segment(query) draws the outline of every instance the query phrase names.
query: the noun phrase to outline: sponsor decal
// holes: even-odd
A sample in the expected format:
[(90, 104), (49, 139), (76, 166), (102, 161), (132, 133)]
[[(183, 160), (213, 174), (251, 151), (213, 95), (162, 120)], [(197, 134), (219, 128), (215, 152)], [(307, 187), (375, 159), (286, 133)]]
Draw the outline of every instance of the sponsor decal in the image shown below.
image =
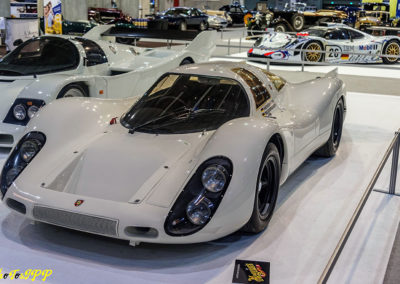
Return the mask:
[(31, 282), (35, 281), (46, 281), (49, 276), (53, 274), (53, 270), (49, 269), (28, 269), (24, 271), (17, 269), (12, 270), (9, 272), (3, 272), (1, 267), (0, 269), (0, 281), (2, 280), (1, 279), (6, 280), (15, 280), (19, 279), (26, 280), (31, 280)]
[(270, 276), (270, 263), (266, 262), (246, 260), (236, 260), (235, 263), (234, 273), (232, 283), (250, 283), (254, 284), (258, 283), (269, 284)]
[(371, 44), (367, 45), (359, 45), (359, 50), (377, 50), (378, 48), (378, 44)]
[(354, 46), (346, 46), (346, 45), (342, 47), (343, 51), (354, 51)]
[(81, 206), (79, 205), (83, 204), (84, 200), (78, 200), (74, 203), (75, 207)]

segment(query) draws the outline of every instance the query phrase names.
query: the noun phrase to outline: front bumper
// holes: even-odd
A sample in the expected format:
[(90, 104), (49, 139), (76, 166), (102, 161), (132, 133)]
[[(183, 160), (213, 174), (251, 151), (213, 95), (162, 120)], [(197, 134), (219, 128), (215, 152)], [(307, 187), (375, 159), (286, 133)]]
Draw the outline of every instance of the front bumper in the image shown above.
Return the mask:
[(227, 22), (223, 23), (212, 23), (208, 22), (209, 27), (215, 29), (223, 29), (227, 27), (228, 25), (228, 23)]
[[(192, 235), (186, 236), (171, 236), (166, 233), (164, 229), (164, 223), (170, 209), (148, 204), (145, 201), (139, 204), (133, 204), (125, 202), (118, 202), (66, 193), (40, 187), (26, 189), (20, 190), (15, 182), (8, 190), (3, 200), (8, 207), (32, 220), (38, 221), (72, 229), (129, 241), (133, 245), (141, 242), (178, 244), (206, 242), (222, 237), (237, 230), (237, 227), (227, 231), (226, 227), (213, 224), (213, 219), (202, 229)], [(77, 200), (81, 200), (81, 204), (77, 206)]]
[(20, 139), (22, 137), (26, 127), (24, 126), (6, 123), (1, 122), (0, 125), (0, 148), (12, 148)]

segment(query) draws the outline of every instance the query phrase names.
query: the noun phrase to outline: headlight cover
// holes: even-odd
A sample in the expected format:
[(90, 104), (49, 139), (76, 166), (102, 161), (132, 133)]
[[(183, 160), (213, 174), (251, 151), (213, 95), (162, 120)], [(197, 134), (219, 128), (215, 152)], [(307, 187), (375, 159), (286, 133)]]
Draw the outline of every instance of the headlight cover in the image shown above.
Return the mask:
[(45, 135), (40, 132), (30, 132), (23, 137), (19, 142), (10, 155), (5, 164), (1, 173), (0, 180), (0, 188), (2, 197), (3, 199), (8, 189), (26, 167), (40, 151), (45, 143), (46, 139)]
[(27, 114), (25, 106), (21, 104), (17, 104), (19, 105), (14, 106), (13, 111), (14, 118), (20, 121), (24, 120), (26, 118)]
[(46, 104), (43, 100), (18, 98), (11, 107), (5, 118), (3, 122), (13, 124), (25, 126), (38, 110)]
[(175, 236), (183, 236), (192, 234), (200, 230), (209, 222), (216, 211), (223, 197), (232, 177), (233, 169), (232, 163), (227, 157), (218, 156), (209, 159), (202, 163), (197, 169), (178, 197), (171, 209), (166, 219), (164, 226), (165, 231), (168, 235)]

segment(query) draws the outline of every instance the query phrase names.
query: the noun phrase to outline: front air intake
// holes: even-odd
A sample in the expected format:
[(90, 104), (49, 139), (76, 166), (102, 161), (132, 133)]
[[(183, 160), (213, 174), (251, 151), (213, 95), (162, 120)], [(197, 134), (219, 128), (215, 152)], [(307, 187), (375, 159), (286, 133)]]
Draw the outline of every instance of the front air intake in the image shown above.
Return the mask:
[(71, 212), (47, 207), (39, 206), (35, 206), (33, 210), (33, 217), (38, 220), (44, 222), (76, 230), (92, 233), (111, 236), (117, 236), (117, 231), (118, 221), (101, 217)]

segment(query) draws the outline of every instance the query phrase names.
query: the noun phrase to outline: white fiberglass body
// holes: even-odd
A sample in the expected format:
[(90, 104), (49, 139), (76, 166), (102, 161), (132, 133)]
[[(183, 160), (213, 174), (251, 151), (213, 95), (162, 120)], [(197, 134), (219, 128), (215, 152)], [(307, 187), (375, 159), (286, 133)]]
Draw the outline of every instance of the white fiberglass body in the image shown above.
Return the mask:
[[(242, 228), (251, 218), (260, 185), (259, 178), (266, 151), (272, 142), (279, 151), (277, 189), (304, 160), (328, 141), (337, 129), (333, 131), (336, 105), (341, 105), (344, 119), (345, 103), (345, 86), (333, 71), (325, 77), (297, 84), (288, 83), (279, 77), (247, 64), (222, 62), (182, 66), (161, 78), (145, 96), (135, 103), (135, 99), (109, 100), (74, 98), (54, 102), (44, 108), (30, 123), (24, 137), (14, 149), (4, 167), (1, 181), (3, 200), (8, 206), (31, 219), (89, 232), (127, 240), (134, 244), (141, 242), (170, 243), (192, 243), (212, 240), (225, 236)], [(41, 134), (41, 149), (18, 174), (13, 174), (25, 137)], [(201, 226), (196, 227), (188, 221), (190, 212), (185, 202), (193, 201), (190, 193), (200, 190), (199, 202), (207, 201), (209, 208)], [(206, 191), (203, 179), (208, 179), (202, 170), (211, 163), (215, 171), (224, 174), (222, 194)], [(178, 104), (176, 112), (165, 121), (162, 116), (154, 118), (158, 105)], [(174, 84), (180, 79), (187, 80), (185, 84)], [(150, 119), (141, 120), (148, 110)], [(184, 102), (195, 101), (189, 108)], [(152, 103), (152, 107), (143, 109), (145, 105)], [(176, 229), (174, 225), (185, 227)]]
[[(99, 26), (94, 28), (82, 37), (68, 36), (45, 36), (32, 39), (26, 42), (0, 61), (0, 147), (12, 147), (20, 138), (33, 112), (29, 116), (28, 109), (33, 105), (35, 112), (42, 106), (58, 98), (84, 96), (102, 98), (126, 98), (142, 94), (165, 72), (182, 64), (207, 61), (215, 47), (215, 32), (211, 31), (201, 33), (185, 48), (181, 50), (141, 48), (102, 40), (101, 34), (111, 26)], [(20, 119), (16, 119), (13, 111), (16, 105), (20, 105)]]

